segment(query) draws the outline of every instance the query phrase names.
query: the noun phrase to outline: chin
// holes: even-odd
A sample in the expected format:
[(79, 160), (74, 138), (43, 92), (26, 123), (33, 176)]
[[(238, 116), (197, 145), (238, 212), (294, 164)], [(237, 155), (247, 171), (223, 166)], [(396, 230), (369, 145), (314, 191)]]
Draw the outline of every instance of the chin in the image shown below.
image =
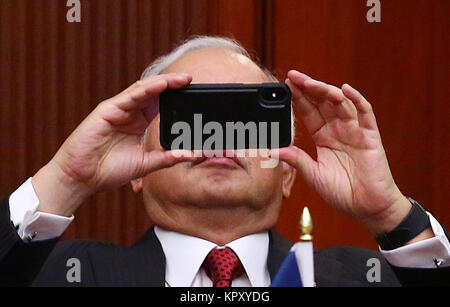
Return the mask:
[(196, 188), (191, 192), (195, 193), (193, 197), (200, 196), (201, 199), (199, 203), (203, 203), (208, 206), (215, 205), (223, 206), (224, 205), (230, 205), (234, 204), (241, 205), (245, 202), (248, 202), (251, 197), (248, 186), (244, 183), (237, 181), (223, 180), (202, 180), (202, 182), (197, 184)]

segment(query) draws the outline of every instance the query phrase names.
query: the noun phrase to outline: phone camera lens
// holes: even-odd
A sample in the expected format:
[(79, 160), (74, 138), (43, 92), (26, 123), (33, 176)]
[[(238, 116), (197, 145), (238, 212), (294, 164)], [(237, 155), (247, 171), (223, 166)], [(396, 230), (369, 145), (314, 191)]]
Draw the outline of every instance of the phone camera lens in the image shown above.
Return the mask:
[(262, 96), (266, 103), (279, 103), (283, 101), (284, 97), (284, 91), (280, 89), (268, 89), (264, 91), (263, 90)]

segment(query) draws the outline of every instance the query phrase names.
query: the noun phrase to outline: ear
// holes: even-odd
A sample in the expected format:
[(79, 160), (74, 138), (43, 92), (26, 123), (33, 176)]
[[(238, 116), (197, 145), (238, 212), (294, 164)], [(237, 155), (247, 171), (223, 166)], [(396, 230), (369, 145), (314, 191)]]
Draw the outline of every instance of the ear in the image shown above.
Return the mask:
[(283, 170), (282, 169), (283, 174), (282, 185), (282, 189), (283, 197), (285, 198), (289, 198), (291, 193), (291, 189), (295, 180), (296, 176), (296, 172), (297, 172), (295, 168), (284, 162), (282, 162), (282, 166)]
[(143, 178), (139, 178), (131, 181), (131, 185), (134, 192), (137, 193), (141, 192), (142, 191), (143, 183)]

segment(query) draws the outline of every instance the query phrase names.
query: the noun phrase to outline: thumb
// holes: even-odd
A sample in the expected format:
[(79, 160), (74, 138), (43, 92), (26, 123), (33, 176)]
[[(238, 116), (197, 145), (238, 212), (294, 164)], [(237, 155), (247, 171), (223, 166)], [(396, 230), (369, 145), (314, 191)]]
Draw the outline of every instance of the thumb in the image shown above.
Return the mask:
[(176, 164), (181, 162), (194, 161), (200, 158), (194, 156), (192, 152), (188, 150), (175, 150), (171, 151), (163, 150), (155, 150), (148, 152), (144, 152), (142, 167), (142, 174), (139, 175), (140, 178), (152, 172), (165, 168), (170, 167)]
[(315, 171), (317, 166), (317, 162), (312, 159), (311, 156), (301, 149), (296, 146), (291, 146), (287, 147), (278, 149), (279, 153), (279, 159), (287, 163), (298, 170), (308, 183), (313, 183), (315, 176)]

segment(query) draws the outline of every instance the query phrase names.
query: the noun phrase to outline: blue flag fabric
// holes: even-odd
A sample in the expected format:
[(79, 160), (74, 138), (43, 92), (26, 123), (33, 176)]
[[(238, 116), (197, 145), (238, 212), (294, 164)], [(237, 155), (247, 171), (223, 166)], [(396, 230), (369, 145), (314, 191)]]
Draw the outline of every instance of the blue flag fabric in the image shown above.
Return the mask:
[(295, 252), (290, 252), (281, 265), (276, 275), (272, 281), (271, 287), (303, 287), (300, 274), (296, 259)]

